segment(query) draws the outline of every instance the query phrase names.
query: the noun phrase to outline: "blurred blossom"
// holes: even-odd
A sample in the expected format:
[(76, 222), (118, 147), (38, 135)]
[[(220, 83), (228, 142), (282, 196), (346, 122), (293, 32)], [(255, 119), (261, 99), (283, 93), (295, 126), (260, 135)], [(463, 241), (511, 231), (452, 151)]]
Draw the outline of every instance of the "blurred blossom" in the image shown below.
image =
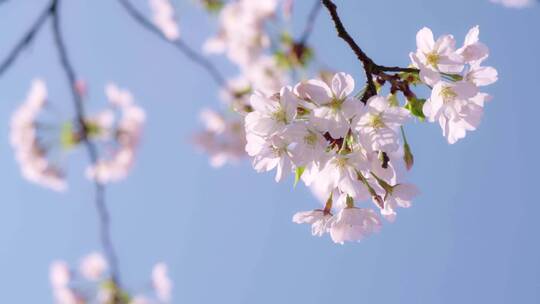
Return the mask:
[(80, 264), (79, 270), (83, 277), (89, 280), (95, 281), (101, 278), (106, 270), (108, 266), (107, 267), (107, 262), (103, 256), (99, 253), (95, 252), (84, 257)]
[(152, 273), (152, 283), (156, 293), (159, 300), (163, 302), (170, 302), (171, 296), (172, 284), (168, 276), (168, 272), (167, 267), (164, 263), (159, 263), (154, 266)]
[(145, 120), (145, 113), (143, 109), (134, 104), (133, 98), (130, 92), (119, 88), (113, 84), (108, 84), (105, 89), (106, 94), (112, 107), (119, 111), (121, 115), (116, 124), (116, 129), (110, 130), (113, 118), (111, 112), (103, 112), (101, 119), (101, 127), (109, 133), (113, 133), (115, 137), (114, 148), (106, 155), (101, 158), (94, 164), (87, 168), (86, 173), (88, 178), (97, 180), (101, 183), (106, 183), (118, 181), (124, 179), (128, 174), (134, 162), (137, 149)]
[(49, 147), (42, 144), (43, 138), (39, 138), (40, 128), (40, 123), (36, 120), (46, 103), (47, 97), (47, 89), (45, 84), (42, 80), (38, 79), (33, 81), (32, 85), (26, 99), (21, 105), (13, 114), (11, 118), (10, 129), (10, 141), (15, 153), (16, 159), (20, 165), (22, 174), (26, 179), (30, 181), (52, 189), (56, 191), (62, 191), (66, 189), (66, 184), (62, 170), (48, 159), (47, 155)]
[(528, 7), (532, 5), (537, 1), (533, 0), (489, 0), (493, 3), (500, 4), (506, 7), (513, 8), (523, 8)]
[(210, 164), (215, 167), (220, 167), (227, 163), (236, 162), (245, 156), (244, 145), (245, 147), (245, 138), (244, 129), (241, 120), (237, 118), (227, 118), (223, 115), (209, 109), (205, 109), (200, 113), (200, 118), (205, 126), (205, 130), (194, 135), (193, 140), (194, 144), (199, 148), (210, 155)]
[(225, 5), (220, 12), (220, 27), (217, 35), (211, 38), (205, 43), (204, 48), (205, 52), (210, 53), (226, 53), (230, 60), (240, 66), (245, 66), (249, 64), (260, 55), (263, 49), (269, 46), (270, 41), (268, 36), (264, 31), (264, 22), (273, 16), (277, 7), (277, 2), (273, 0), (259, 1), (243, 0), (229, 2)]
[(165, 37), (171, 41), (179, 39), (180, 35), (179, 27), (175, 19), (175, 11), (170, 1), (171, 0), (149, 0), (149, 4), (152, 11), (152, 18), (154, 23), (162, 32)]
[(153, 295), (149, 295), (149, 290), (135, 290), (129, 289), (129, 292), (118, 285), (107, 271), (108, 264), (102, 253), (94, 252), (83, 257), (79, 265), (78, 269), (71, 272), (67, 263), (63, 261), (55, 261), (51, 263), (49, 276), (55, 303), (60, 304), (110, 304), (119, 300), (119, 303), (140, 304), (146, 304), (169, 303), (171, 300), (172, 283), (167, 274), (167, 266), (163, 263), (159, 263), (154, 266), (150, 279), (152, 286), (152, 291)]
[(50, 281), (52, 286), (56, 288), (59, 288), (64, 287), (68, 285), (70, 281), (70, 273), (69, 266), (63, 261), (55, 261), (51, 263), (50, 268)]

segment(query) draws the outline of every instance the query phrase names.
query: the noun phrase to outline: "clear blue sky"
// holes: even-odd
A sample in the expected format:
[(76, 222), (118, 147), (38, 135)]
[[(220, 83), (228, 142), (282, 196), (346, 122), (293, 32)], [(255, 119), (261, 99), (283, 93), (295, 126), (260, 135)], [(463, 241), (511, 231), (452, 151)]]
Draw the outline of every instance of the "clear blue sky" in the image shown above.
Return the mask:
[[(423, 190), (411, 209), (402, 211), (394, 224), (385, 225), (382, 232), (359, 244), (335, 245), (327, 236), (321, 239), (310, 236), (307, 227), (291, 223), (292, 213), (317, 206), (313, 197), (302, 186), (293, 191), (290, 180), (280, 184), (273, 183), (273, 174), (256, 174), (247, 163), (216, 170), (187, 143), (191, 133), (199, 128), (197, 114), (201, 107), (218, 105), (216, 88), (209, 77), (170, 47), (140, 28), (122, 11), (116, 1), (69, 1), (62, 7), (67, 43), (77, 70), (90, 84), (91, 109), (104, 105), (103, 85), (111, 80), (131, 89), (149, 116), (137, 164), (128, 180), (108, 188), (108, 203), (113, 219), (113, 238), (120, 256), (122, 277), (132, 289), (146, 284), (152, 265), (159, 260), (168, 263), (174, 283), (174, 303), (337, 303), (343, 301), (358, 303), (521, 303), (540, 303), (540, 200), (538, 196), (540, 99), (535, 91), (540, 86), (540, 6), (524, 10), (509, 10), (482, 0), (337, 1), (344, 21), (353, 36), (377, 62), (389, 65), (407, 65), (409, 51), (415, 48), (415, 31), (429, 25), (436, 34), (453, 33), (461, 42), (469, 27), (480, 24), (482, 40), (492, 49), (489, 63), (499, 69), (500, 81), (487, 90), (496, 97), (489, 103), (481, 127), (456, 145), (448, 146), (437, 125), (418, 123), (409, 128), (409, 137), (417, 162), (410, 178)], [(73, 110), (51, 41), (50, 28), (46, 27), (29, 51), (24, 53), (10, 72), (0, 79), (0, 286), (2, 303), (52, 303), (48, 280), (48, 264), (59, 257), (75, 264), (82, 255), (99, 248), (96, 213), (92, 201), (92, 188), (83, 175), (85, 155), (79, 150), (68, 157), (70, 191), (61, 195), (23, 181), (8, 142), (8, 124), (11, 113), (23, 99), (33, 77), (40, 76), (47, 80), (51, 99), (67, 119)], [(336, 36), (326, 13), (321, 13), (311, 40), (322, 62), (361, 78), (362, 72), (353, 55)], [(0, 7), (0, 54), (2, 58), (47, 1), (10, 1)], [(213, 32), (214, 23), (188, 0), (178, 0), (183, 38), (197, 47)], [(297, 31), (312, 1), (300, 0)], [(235, 69), (220, 64), (232, 76)]]

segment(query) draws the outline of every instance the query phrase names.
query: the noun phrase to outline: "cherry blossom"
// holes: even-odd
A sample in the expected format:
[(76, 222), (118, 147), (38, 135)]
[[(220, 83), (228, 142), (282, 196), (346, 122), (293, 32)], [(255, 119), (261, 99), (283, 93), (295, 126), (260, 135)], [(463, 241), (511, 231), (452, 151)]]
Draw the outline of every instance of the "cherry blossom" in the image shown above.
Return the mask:
[(312, 225), (312, 235), (317, 236), (321, 236), (325, 233), (328, 232), (330, 219), (332, 218), (332, 214), (323, 210), (317, 209), (317, 210), (298, 212), (293, 217), (293, 222), (299, 224), (306, 223)]
[(162, 32), (165, 37), (170, 40), (176, 40), (180, 38), (180, 33), (178, 25), (175, 19), (175, 12), (170, 0), (149, 0), (149, 4), (153, 14), (153, 19), (154, 23)]
[(530, 6), (534, 4), (536, 2), (533, 0), (489, 0), (493, 3), (500, 4), (506, 7), (519, 9), (520, 8), (525, 8)]
[(194, 144), (199, 148), (210, 155), (210, 164), (214, 167), (220, 167), (228, 163), (234, 163), (245, 157), (245, 149), (246, 141), (244, 128), (241, 120), (234, 117), (227, 117), (210, 109), (203, 109), (200, 114), (200, 118), (205, 126), (205, 130), (194, 135), (193, 140)]
[[(447, 35), (440, 37), (434, 45), (431, 30), (424, 28), (418, 32), (417, 37), (418, 51), (410, 55), (414, 65), (420, 68), (420, 80), (432, 88), (431, 96), (423, 106), (423, 112), (430, 122), (438, 122), (448, 142), (452, 144), (465, 137), (467, 131), (475, 130), (479, 125), (483, 112), (484, 102), (490, 99), (489, 95), (480, 92), (478, 87), (490, 85), (497, 81), (498, 77), (497, 71), (492, 67), (481, 65), (489, 56), (489, 48), (479, 40), (479, 26), (471, 27), (467, 34), (462, 47), (455, 51), (453, 36)], [(447, 65), (439, 67), (439, 63), (447, 63), (452, 62), (449, 69)], [(436, 44), (445, 45), (444, 51), (440, 51)], [(437, 49), (434, 54), (429, 53), (431, 49)], [(427, 57), (432, 54), (432, 59)]]
[(171, 300), (172, 282), (169, 277), (166, 264), (162, 263), (157, 263), (153, 268), (148, 283), (153, 287), (150, 292), (144, 288), (139, 290), (127, 289), (124, 290), (110, 273), (106, 271), (108, 266), (107, 260), (98, 252), (93, 252), (82, 258), (78, 268), (71, 270), (67, 262), (58, 260), (51, 263), (49, 272), (50, 282), (55, 303), (62, 304), (77, 304), (90, 303), (103, 304), (114, 303), (147, 304), (170, 303)]
[(316, 129), (328, 131), (333, 138), (337, 138), (344, 137), (350, 127), (349, 120), (359, 111), (360, 103), (349, 95), (354, 91), (354, 80), (351, 75), (343, 73), (336, 73), (332, 79), (331, 83), (331, 87), (321, 80), (311, 80), (300, 83), (294, 88), (299, 97), (313, 104), (315, 107), (312, 112), (310, 119)]
[(273, 0), (262, 1), (241, 0), (229, 2), (221, 9), (220, 16), (220, 28), (217, 36), (209, 39), (204, 46), (204, 50), (208, 53), (227, 53), (228, 58), (233, 62), (241, 66), (247, 66), (259, 57), (264, 49), (269, 46), (270, 40), (263, 27), (265, 22), (274, 15), (277, 5), (277, 1)]
[(351, 207), (347, 207), (342, 209), (333, 219), (330, 224), (330, 234), (332, 239), (335, 243), (344, 244), (344, 242), (359, 241), (371, 234), (380, 230), (382, 224), (380, 219), (375, 212), (371, 209)]
[(405, 109), (401, 107), (391, 105), (387, 98), (377, 95), (368, 100), (367, 104), (362, 114), (358, 116), (353, 124), (356, 130), (360, 132), (360, 137), (368, 138), (370, 142), (372, 150), (379, 150), (389, 152), (396, 151), (399, 147), (399, 127), (403, 125), (410, 116), (409, 112)]
[[(121, 115), (117, 122), (114, 129), (104, 129), (108, 132), (114, 134), (115, 147), (110, 153), (110, 157), (100, 159), (94, 164), (90, 166), (86, 169), (86, 176), (91, 179), (94, 179), (104, 184), (121, 180), (127, 176), (134, 162), (136, 153), (146, 116), (144, 110), (138, 106), (133, 102), (133, 98), (130, 92), (119, 88), (113, 84), (106, 85), (105, 91), (111, 105), (115, 110), (120, 111)], [(100, 126), (103, 127), (111, 126), (111, 124)]]
[(32, 82), (32, 85), (26, 99), (21, 105), (13, 114), (11, 118), (10, 129), (10, 141), (15, 153), (16, 158), (20, 166), (22, 175), (28, 180), (57, 191), (64, 191), (67, 187), (64, 177), (64, 172), (56, 165), (48, 159), (47, 153), (50, 148), (42, 143), (43, 138), (40, 138), (40, 124), (38, 118), (46, 103), (47, 99), (47, 89), (43, 80), (37, 79)]
[(79, 269), (80, 273), (87, 279), (90, 280), (95, 281), (102, 277), (108, 266), (107, 262), (103, 256), (99, 252), (94, 252), (84, 257), (80, 264)]
[(267, 97), (261, 94), (253, 94), (250, 100), (253, 111), (246, 116), (245, 119), (246, 132), (255, 134), (261, 136), (270, 136), (285, 129), (293, 120), (296, 114), (296, 108), (299, 100), (292, 92), (290, 87), (284, 87), (278, 96)]
[(171, 294), (172, 286), (171, 282), (168, 276), (168, 272), (167, 267), (164, 263), (159, 263), (154, 266), (152, 273), (152, 283), (157, 295), (158, 299), (163, 302), (169, 302), (171, 298)]

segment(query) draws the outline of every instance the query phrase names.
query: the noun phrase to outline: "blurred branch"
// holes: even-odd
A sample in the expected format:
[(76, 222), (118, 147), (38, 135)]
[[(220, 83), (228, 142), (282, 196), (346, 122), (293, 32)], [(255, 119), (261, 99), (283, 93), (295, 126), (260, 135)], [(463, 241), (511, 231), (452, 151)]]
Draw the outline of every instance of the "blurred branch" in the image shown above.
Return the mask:
[[(30, 28), (21, 38), (15, 45), (8, 55), (5, 59), (1, 61), (0, 66), (0, 76), (10, 68), (13, 64), (17, 58), (24, 49), (29, 46), (43, 25), (50, 15), (54, 2), (53, 0), (42, 12), (34, 22)], [(0, 4), (4, 3), (8, 0), (0, 0)]]
[(418, 69), (411, 68), (391, 67), (381, 66), (376, 64), (360, 47), (350, 35), (345, 28), (338, 14), (336, 5), (330, 0), (321, 0), (323, 4), (327, 9), (335, 26), (338, 36), (344, 40), (349, 46), (362, 64), (366, 77), (366, 89), (361, 99), (365, 103), (371, 97), (377, 94), (376, 86), (373, 79), (373, 75), (382, 77), (390, 81), (398, 81), (392, 75), (388, 75), (384, 72), (395, 72), (418, 73)]
[(172, 40), (167, 39), (159, 29), (139, 11), (135, 7), (129, 0), (118, 0), (127, 13), (137, 22), (143, 27), (156, 35), (166, 42), (172, 45), (192, 61), (207, 71), (218, 86), (226, 87), (226, 82), (225, 78), (213, 64), (207, 59), (199, 54), (180, 39)]
[[(90, 141), (88, 137), (88, 130), (85, 121), (85, 114), (82, 97), (76, 90), (76, 83), (77, 79), (75, 71), (69, 57), (62, 33), (60, 15), (59, 4), (61, 0), (52, 0), (50, 12), (52, 20), (52, 27), (55, 45), (59, 55), (62, 68), (66, 77), (69, 86), (76, 112), (77, 119), (82, 129), (82, 140), (86, 148), (91, 163), (94, 164), (98, 161), (98, 152), (95, 144)], [(99, 217), (101, 242), (111, 269), (111, 279), (116, 285), (120, 284), (118, 265), (118, 260), (111, 240), (110, 223), (110, 217), (105, 202), (105, 189), (104, 185), (95, 180), (95, 202)], [(121, 303), (119, 295), (115, 295), (114, 303)]]
[(319, 0), (315, 0), (315, 1), (311, 9), (304, 29), (301, 35), (299, 40), (299, 44), (304, 45), (305, 45), (314, 28), (315, 22), (322, 6), (322, 4)]

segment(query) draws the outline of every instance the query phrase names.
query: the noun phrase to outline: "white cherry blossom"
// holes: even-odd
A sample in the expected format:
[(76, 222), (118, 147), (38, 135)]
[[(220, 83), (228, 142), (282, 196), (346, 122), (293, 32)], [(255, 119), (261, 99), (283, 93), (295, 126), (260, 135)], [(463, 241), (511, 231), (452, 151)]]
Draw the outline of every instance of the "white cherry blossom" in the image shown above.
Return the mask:
[(386, 219), (390, 221), (394, 221), (396, 216), (396, 211), (397, 207), (404, 208), (409, 208), (411, 205), (412, 199), (416, 197), (419, 193), (418, 189), (415, 185), (406, 183), (402, 183), (394, 186), (386, 192), (384, 199), (384, 207), (381, 211), (381, 213)]
[(255, 94), (251, 96), (250, 103), (254, 111), (250, 113), (245, 117), (245, 122), (246, 132), (256, 134), (260, 136), (269, 136), (282, 131), (292, 122), (296, 114), (296, 109), (298, 102), (298, 98), (294, 95), (289, 87), (284, 87), (278, 96), (267, 97), (261, 94)]
[(328, 231), (328, 224), (333, 216), (328, 212), (323, 211), (325, 210), (315, 209), (317, 210), (298, 212), (293, 217), (293, 222), (299, 224), (305, 223), (311, 225), (312, 231), (312, 235), (317, 236), (321, 236)]
[(369, 98), (362, 114), (358, 116), (353, 124), (355, 129), (360, 133), (360, 137), (365, 137), (369, 139), (371, 150), (392, 152), (399, 148), (399, 127), (405, 123), (410, 117), (409, 112), (403, 108), (398, 106), (392, 106), (386, 97), (378, 95)]
[(334, 138), (340, 138), (345, 136), (350, 127), (349, 120), (358, 113), (362, 105), (360, 101), (354, 97), (350, 96), (354, 89), (355, 84), (352, 76), (344, 73), (336, 73), (332, 79), (331, 83), (331, 87), (321, 80), (310, 80), (300, 83), (294, 88), (299, 97), (316, 105), (312, 112), (311, 123), (320, 131), (325, 130)]
[(342, 209), (338, 214), (334, 216), (330, 224), (330, 233), (332, 240), (336, 243), (343, 244), (346, 242), (359, 241), (371, 234), (380, 230), (382, 223), (380, 219), (375, 212), (371, 209), (351, 207), (347, 207)]
[(451, 35), (444, 35), (435, 40), (432, 32), (429, 28), (425, 27), (418, 31), (416, 36), (417, 50), (415, 55), (424, 66), (433, 70), (445, 73), (459, 73), (463, 68), (463, 64), (456, 53), (455, 46), (455, 38)]

